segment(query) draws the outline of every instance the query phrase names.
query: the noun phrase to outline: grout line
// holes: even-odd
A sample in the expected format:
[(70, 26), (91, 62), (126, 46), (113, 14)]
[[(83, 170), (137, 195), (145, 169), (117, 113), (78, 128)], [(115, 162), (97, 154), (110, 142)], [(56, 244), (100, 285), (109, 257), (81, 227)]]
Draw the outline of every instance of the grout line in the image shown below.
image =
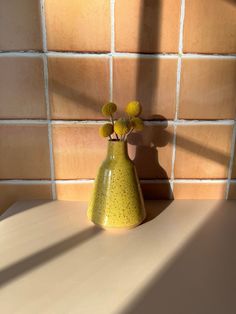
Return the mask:
[(79, 120), (81, 121), (73, 120), (53, 120), (51, 121), (52, 125), (101, 125), (105, 123), (106, 122), (108, 122), (108, 120)]
[(228, 177), (226, 191), (226, 200), (228, 199), (230, 187), (231, 180), (233, 167), (234, 159), (236, 156), (234, 156), (235, 147), (236, 143), (236, 119), (235, 122), (232, 135), (231, 147), (230, 158), (228, 170)]
[[(180, 56), (183, 58), (193, 58), (226, 59), (236, 59), (236, 54), (212, 54), (190, 53), (150, 53), (144, 54), (146, 53), (122, 52), (116, 52), (112, 50), (112, 52), (84, 52), (62, 51), (31, 51), (0, 51), (0, 57), (32, 57), (41, 56), (45, 53), (47, 56), (64, 57), (76, 57), (81, 58), (85, 57), (98, 58), (102, 58), (111, 56), (115, 57), (134, 58), (140, 58), (138, 57), (150, 59), (161, 58), (177, 58)], [(111, 42), (112, 45), (114, 44)], [(110, 0), (113, 1), (115, 0)]]
[(234, 120), (227, 119), (227, 120), (195, 120), (191, 120), (178, 119), (174, 120), (174, 122), (176, 125), (208, 125), (232, 125), (234, 124)]
[(178, 54), (170, 53), (166, 53), (160, 54), (162, 53), (152, 54), (139, 53), (125, 52), (114, 52), (110, 54), (114, 57), (127, 58), (135, 58), (152, 59), (156, 59), (163, 58), (170, 59), (177, 58), (178, 56)]
[[(72, 125), (76, 124), (81, 125), (94, 125), (98, 124), (98, 125), (102, 124), (108, 120), (102, 120), (104, 119), (98, 120), (54, 120), (46, 119), (48, 120), (34, 119), (3, 119), (1, 120), (0, 121), (0, 125), (25, 125), (23, 124), (30, 125), (45, 125), (49, 124), (56, 125)], [(223, 120), (146, 120), (144, 119), (145, 126), (146, 125), (182, 125), (186, 126), (191, 125), (234, 125), (234, 120), (227, 120), (229, 119)]]
[(74, 58), (106, 58), (112, 55), (112, 53), (85, 53), (79, 52), (81, 53), (71, 52), (56, 52), (50, 51), (45, 54), (50, 57), (58, 57), (65, 58), (69, 57)]
[(23, 57), (35, 58), (39, 56), (43, 56), (43, 52), (32, 52), (28, 51), (26, 52), (0, 52), (0, 57), (21, 57), (25, 58)]
[(192, 59), (197, 58), (203, 58), (204, 60), (204, 58), (208, 59), (206, 58), (217, 59), (234, 59), (236, 58), (236, 54), (206, 54), (190, 53), (182, 53), (182, 57), (185, 58), (191, 58), (189, 59), (194, 58)]
[(172, 197), (173, 193), (174, 172), (176, 155), (176, 145), (177, 131), (178, 113), (179, 109), (180, 93), (180, 86), (181, 74), (182, 58), (181, 58), (183, 51), (183, 36), (184, 26), (185, 6), (185, 0), (181, 0), (180, 24), (179, 37), (178, 58), (177, 70), (176, 81), (176, 108), (174, 122), (173, 144), (172, 157), (171, 178), (171, 185), (170, 194), (171, 192), (170, 198)]
[(92, 183), (96, 180), (94, 179), (81, 179), (75, 180), (77, 179), (72, 180), (74, 179), (70, 179), (68, 180), (55, 180), (55, 183), (64, 184), (87, 184)]
[(23, 179), (12, 179), (6, 180), (7, 179), (3, 180), (0, 180), (0, 186), (1, 184), (12, 185), (16, 184), (25, 185), (33, 185), (40, 184), (44, 185), (46, 184), (50, 184), (53, 182), (50, 180), (39, 180)]
[(10, 119), (3, 119), (5, 120), (0, 120), (0, 125), (47, 125), (48, 123), (48, 121), (46, 120), (41, 120), (25, 119), (14, 120)]
[(53, 182), (55, 178), (54, 171), (53, 147), (52, 138), (52, 127), (50, 117), (50, 102), (49, 98), (48, 81), (48, 72), (47, 51), (47, 42), (46, 25), (45, 16), (44, 1), (46, 0), (40, 0), (41, 8), (41, 17), (42, 29), (43, 47), (44, 55), (43, 53), (44, 74), (44, 81), (45, 99), (47, 111), (48, 136), (49, 151), (50, 165), (51, 180), (52, 186), (52, 197), (54, 201), (56, 198), (56, 192), (55, 183)]
[[(16, 184), (47, 184), (57, 184), (55, 183), (64, 184), (81, 184), (92, 183), (96, 180), (92, 179), (75, 179), (53, 180), (49, 180), (43, 179), (44, 180), (29, 179), (2, 179), (4, 180), (0, 180), (0, 185), (3, 184), (9, 184), (7, 185)], [(175, 179), (174, 178), (173, 183), (210, 183), (214, 184), (219, 183), (227, 183), (229, 179)], [(170, 179), (140, 179), (140, 182), (144, 184), (153, 183), (168, 183), (172, 180)], [(236, 179), (233, 179), (229, 181), (232, 183), (236, 183)]]
[(227, 183), (227, 179), (174, 179), (174, 183)]

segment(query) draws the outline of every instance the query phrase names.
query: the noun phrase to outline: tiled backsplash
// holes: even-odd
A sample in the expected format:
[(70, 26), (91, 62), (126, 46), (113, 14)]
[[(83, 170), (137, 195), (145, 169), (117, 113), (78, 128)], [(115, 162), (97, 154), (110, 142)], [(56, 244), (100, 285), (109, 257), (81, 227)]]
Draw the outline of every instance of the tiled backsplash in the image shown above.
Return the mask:
[(137, 167), (144, 195), (146, 199), (225, 198), (236, 199), (236, 153), (235, 149), (236, 119), (236, 2), (231, 0), (212, 0), (206, 1), (190, 0), (68, 0), (1, 0), (0, 14), (0, 211), (19, 199), (45, 199), (87, 200), (91, 192), (98, 167), (106, 154), (106, 142), (98, 136), (98, 128), (103, 119), (99, 109), (108, 99), (118, 103), (120, 112), (131, 99), (141, 100), (146, 127), (142, 135), (138, 134), (130, 138), (129, 152)]

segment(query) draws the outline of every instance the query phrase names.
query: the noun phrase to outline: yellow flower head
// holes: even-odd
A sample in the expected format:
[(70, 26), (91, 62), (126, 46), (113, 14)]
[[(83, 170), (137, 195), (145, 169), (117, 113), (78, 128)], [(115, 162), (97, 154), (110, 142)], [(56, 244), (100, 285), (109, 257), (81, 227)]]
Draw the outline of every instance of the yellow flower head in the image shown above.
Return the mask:
[(132, 127), (135, 131), (142, 131), (144, 127), (144, 123), (143, 123), (142, 119), (139, 118), (139, 117), (135, 117), (131, 119), (131, 123)]
[(116, 121), (114, 125), (114, 129), (117, 135), (123, 136), (127, 134), (131, 128), (131, 127), (130, 123), (128, 119), (120, 118), (120, 119)]
[(102, 107), (102, 114), (107, 117), (111, 116), (111, 115), (117, 111), (117, 107), (115, 103), (110, 102), (105, 104)]
[(126, 112), (129, 116), (134, 117), (139, 116), (141, 113), (142, 109), (140, 103), (137, 101), (132, 101), (128, 103), (126, 107)]
[(110, 136), (113, 132), (113, 127), (111, 123), (107, 123), (103, 125), (99, 128), (99, 133), (101, 137), (106, 137)]

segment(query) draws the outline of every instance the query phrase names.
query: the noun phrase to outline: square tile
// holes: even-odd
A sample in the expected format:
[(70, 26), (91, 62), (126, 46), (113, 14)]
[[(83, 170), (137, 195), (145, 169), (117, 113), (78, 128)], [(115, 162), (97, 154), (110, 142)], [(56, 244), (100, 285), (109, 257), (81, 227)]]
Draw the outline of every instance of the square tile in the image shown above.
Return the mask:
[(236, 200), (236, 182), (231, 182), (229, 192), (228, 199), (231, 199)]
[(232, 125), (190, 125), (186, 126), (177, 126), (176, 150), (175, 169), (175, 178), (216, 178), (223, 179), (227, 178), (230, 154), (232, 133), (233, 128)]
[(129, 52), (141, 52), (145, 53), (168, 52), (178, 52), (180, 13), (180, 0), (159, 0), (161, 1), (149, 0), (145, 1), (141, 0), (119, 0), (115, 2), (115, 47), (116, 51)]
[(89, 201), (93, 188), (93, 182), (89, 183), (86, 183), (80, 182), (78, 183), (57, 183), (56, 186), (57, 199), (59, 200), (78, 201)]
[(35, 199), (50, 200), (52, 199), (51, 190), (51, 185), (49, 184), (4, 184), (0, 183), (0, 214), (9, 207), (13, 204), (18, 201), (25, 200), (31, 200)]
[(46, 21), (48, 50), (65, 51), (90, 51), (101, 52), (110, 51), (110, 0), (105, 0), (46, 0), (45, 6), (46, 10)]
[(147, 181), (148, 182), (143, 182), (141, 183), (141, 187), (144, 199), (147, 200), (157, 200), (161, 199), (165, 200), (166, 199), (170, 199), (171, 190), (170, 185), (168, 182), (162, 182), (164, 183), (159, 182), (155, 183), (150, 183)]
[(0, 179), (50, 179), (50, 164), (48, 138), (48, 129), (46, 125), (0, 125), (0, 162), (1, 166), (0, 171)]
[(236, 8), (235, 1), (229, 0), (221, 1), (223, 0), (198, 1), (200, 0), (186, 0), (185, 9), (184, 32), (184, 52), (209, 53), (221, 53), (225, 54), (230, 53), (236, 53), (236, 35), (235, 37), (236, 29)]
[(161, 118), (156, 116), (162, 115), (162, 119), (173, 119), (175, 114), (176, 90), (177, 59), (149, 58), (114, 58), (113, 79), (113, 98), (120, 108), (123, 110), (128, 102), (135, 99), (139, 100), (143, 107), (142, 117), (146, 119), (159, 119)]
[(45, 119), (47, 118), (44, 89), (44, 84), (43, 61), (41, 57), (10, 57), (0, 56), (0, 119)]
[(0, 50), (8, 51), (31, 50), (42, 50), (42, 36), (41, 21), (40, 4), (40, 0), (1, 0), (0, 7)]
[(203, 59), (183, 59), (182, 63), (180, 97), (179, 118), (184, 119), (234, 119), (236, 116), (236, 59)]
[(109, 101), (109, 58), (95, 58), (91, 57), (87, 58), (67, 57), (50, 57), (48, 61), (49, 69), (49, 93), (51, 109), (51, 115), (52, 119), (99, 119), (103, 118), (101, 112), (101, 106), (105, 103)]
[(187, 183), (174, 183), (174, 199), (225, 199), (226, 193), (226, 183), (191, 183), (185, 182)]

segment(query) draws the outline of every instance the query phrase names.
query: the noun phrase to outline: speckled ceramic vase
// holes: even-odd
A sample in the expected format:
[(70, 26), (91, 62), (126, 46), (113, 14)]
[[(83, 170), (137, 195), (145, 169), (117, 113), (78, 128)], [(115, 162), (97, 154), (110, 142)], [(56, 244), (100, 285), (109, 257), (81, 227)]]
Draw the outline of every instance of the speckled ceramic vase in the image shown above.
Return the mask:
[(133, 163), (128, 156), (127, 147), (127, 142), (114, 140), (108, 142), (108, 149), (107, 156), (100, 168), (96, 179), (93, 193), (88, 208), (88, 217), (92, 222), (105, 228), (123, 228), (127, 229), (132, 228), (140, 224), (144, 220), (146, 216), (143, 199), (135, 167)]

